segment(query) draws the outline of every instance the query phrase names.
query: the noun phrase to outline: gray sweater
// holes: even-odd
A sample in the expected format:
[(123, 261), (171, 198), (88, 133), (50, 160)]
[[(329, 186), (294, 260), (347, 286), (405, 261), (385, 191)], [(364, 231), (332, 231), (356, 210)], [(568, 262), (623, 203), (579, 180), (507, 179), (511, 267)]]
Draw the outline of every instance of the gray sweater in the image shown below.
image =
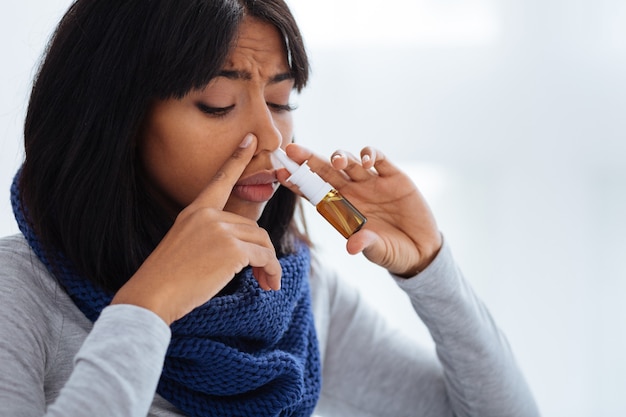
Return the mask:
[[(314, 261), (311, 276), (313, 307), (322, 358), (323, 387), (316, 413), (321, 416), (420, 416), (532, 417), (540, 415), (531, 394), (505, 340), (486, 309), (476, 297), (454, 263), (449, 249), (445, 242), (441, 252), (427, 269), (412, 279), (393, 278), (409, 296), (416, 312), (427, 326), (436, 345), (436, 353), (390, 327), (359, 295), (356, 290)], [(39, 261), (21, 235), (0, 239), (0, 416), (20, 417), (179, 416), (183, 414), (155, 392), (171, 333), (168, 326), (154, 313), (136, 306), (118, 305), (105, 308), (97, 322), (90, 323)]]

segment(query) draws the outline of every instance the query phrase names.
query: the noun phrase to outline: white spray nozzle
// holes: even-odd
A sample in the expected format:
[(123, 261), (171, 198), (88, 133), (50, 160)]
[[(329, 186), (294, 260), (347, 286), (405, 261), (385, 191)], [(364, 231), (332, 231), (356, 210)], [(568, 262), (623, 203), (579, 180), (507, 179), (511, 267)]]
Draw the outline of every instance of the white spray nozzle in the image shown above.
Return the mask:
[(327, 183), (320, 177), (310, 170), (306, 162), (300, 165), (290, 159), (282, 149), (280, 147), (272, 153), (287, 170), (291, 175), (287, 180), (299, 187), (300, 190), (313, 205), (317, 205), (324, 197), (327, 193), (333, 189), (331, 185)]
[(287, 170), (291, 174), (298, 170), (300, 166), (294, 161), (290, 159), (282, 148), (278, 148), (272, 153), (278, 160)]

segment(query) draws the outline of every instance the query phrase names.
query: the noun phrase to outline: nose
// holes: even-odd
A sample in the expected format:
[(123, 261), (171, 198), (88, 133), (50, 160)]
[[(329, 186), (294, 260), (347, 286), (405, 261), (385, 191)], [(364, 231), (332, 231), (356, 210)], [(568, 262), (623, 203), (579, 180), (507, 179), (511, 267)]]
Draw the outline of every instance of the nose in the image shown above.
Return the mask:
[(255, 134), (258, 140), (258, 144), (256, 154), (266, 151), (272, 152), (278, 148), (282, 142), (282, 135), (276, 124), (273, 114), (263, 99), (261, 104), (260, 102), (254, 106), (255, 109), (251, 118), (251, 133)]

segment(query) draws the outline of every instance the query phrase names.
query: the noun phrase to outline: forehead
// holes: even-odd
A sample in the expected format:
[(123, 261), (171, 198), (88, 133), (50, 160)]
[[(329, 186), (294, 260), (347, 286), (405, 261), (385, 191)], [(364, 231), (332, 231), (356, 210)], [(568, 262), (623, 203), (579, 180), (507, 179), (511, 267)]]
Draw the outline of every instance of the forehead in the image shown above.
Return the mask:
[(240, 71), (261, 72), (268, 76), (273, 75), (278, 72), (284, 72), (289, 70), (287, 55), (283, 39), (278, 29), (274, 26), (268, 23), (246, 16), (240, 25), (234, 47), (229, 54), (226, 60), (224, 69), (231, 69)]

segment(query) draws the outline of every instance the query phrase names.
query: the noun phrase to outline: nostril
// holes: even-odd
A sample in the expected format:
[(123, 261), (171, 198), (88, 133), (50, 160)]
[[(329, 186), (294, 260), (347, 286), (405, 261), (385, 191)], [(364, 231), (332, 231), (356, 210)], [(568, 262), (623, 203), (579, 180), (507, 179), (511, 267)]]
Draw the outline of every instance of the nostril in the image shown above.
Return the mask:
[(275, 128), (270, 129), (266, 129), (264, 132), (257, 134), (259, 141), (258, 150), (266, 150), (272, 152), (277, 149), (281, 145), (283, 140), (282, 135), (278, 129), (274, 127)]

